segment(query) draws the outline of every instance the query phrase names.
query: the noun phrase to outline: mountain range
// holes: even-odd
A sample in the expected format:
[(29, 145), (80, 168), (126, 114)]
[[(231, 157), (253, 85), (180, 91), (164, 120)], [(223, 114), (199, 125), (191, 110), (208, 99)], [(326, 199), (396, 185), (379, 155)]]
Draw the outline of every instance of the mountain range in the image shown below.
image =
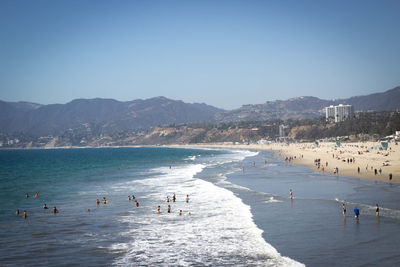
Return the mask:
[(69, 129), (86, 124), (94, 125), (98, 128), (100, 133), (107, 133), (125, 131), (132, 131), (165, 125), (204, 122), (223, 122), (249, 120), (258, 121), (280, 119), (298, 119), (313, 118), (323, 115), (323, 108), (330, 105), (349, 104), (354, 106), (355, 111), (366, 111), (370, 110), (379, 111), (400, 109), (400, 86), (386, 92), (335, 100), (325, 100), (310, 96), (299, 97), (286, 100), (268, 101), (264, 104), (244, 105), (240, 108), (228, 111), (205, 104), (187, 103), (162, 97), (157, 97), (144, 100), (136, 100), (123, 102), (111, 99), (77, 99), (65, 104), (56, 104), (44, 105), (26, 102), (12, 102), (0, 101), (0, 133), (9, 134), (17, 132), (30, 134), (35, 136), (58, 135)]

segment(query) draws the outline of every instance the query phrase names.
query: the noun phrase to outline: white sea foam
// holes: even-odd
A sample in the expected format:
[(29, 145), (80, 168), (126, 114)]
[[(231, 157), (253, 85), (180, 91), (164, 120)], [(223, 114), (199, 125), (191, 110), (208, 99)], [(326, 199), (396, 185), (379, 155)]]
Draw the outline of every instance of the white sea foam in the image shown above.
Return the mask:
[[(201, 171), (207, 165), (201, 164), (191, 164), (170, 169), (162, 167), (152, 170), (154, 175), (147, 179), (133, 181), (114, 185), (113, 190), (130, 190), (134, 192), (147, 192), (145, 198), (153, 200), (147, 202), (137, 214), (130, 216), (122, 216), (119, 220), (130, 225), (129, 230), (121, 234), (126, 242), (113, 244), (110, 249), (124, 254), (113, 263), (123, 266), (150, 265), (230, 265), (297, 266), (302, 264), (282, 256), (269, 244), (262, 237), (262, 232), (253, 221), (250, 207), (246, 205), (230, 191), (203, 180), (194, 178), (195, 174)], [(162, 202), (166, 195), (175, 192), (177, 197), (177, 203), (171, 203)], [(158, 204), (161, 206), (161, 214), (157, 215), (155, 211)], [(172, 213), (165, 212), (169, 203), (172, 207)], [(188, 204), (184, 200), (187, 193), (191, 199)], [(183, 216), (178, 215), (179, 210), (183, 210)]]

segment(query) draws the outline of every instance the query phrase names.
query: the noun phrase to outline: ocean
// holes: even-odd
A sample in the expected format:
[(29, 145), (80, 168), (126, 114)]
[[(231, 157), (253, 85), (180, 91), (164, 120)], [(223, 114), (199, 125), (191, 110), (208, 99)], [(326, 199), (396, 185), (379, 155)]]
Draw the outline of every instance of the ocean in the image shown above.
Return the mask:
[[(0, 199), (3, 204), (0, 210), (0, 266), (205, 266), (354, 266), (369, 265), (392, 266), (399, 265), (400, 189), (397, 184), (380, 183), (318, 173), (304, 167), (289, 164), (267, 151), (161, 148), (144, 148), (61, 149), (41, 150), (0, 150)], [(352, 209), (357, 206), (361, 212), (360, 218), (355, 220)], [(377, 202), (381, 207), (381, 216), (377, 219), (374, 208)], [(340, 213), (343, 200), (347, 206), (347, 213), (345, 217)], [(177, 202), (166, 202), (167, 195), (170, 199), (175, 192)], [(290, 187), (294, 193), (294, 200), (288, 199)], [(54, 205), (59, 210), (57, 214), (50, 213)], [(127, 198), (133, 195), (140, 206)], [(22, 218), (23, 210), (27, 210), (27, 219)], [(102, 204), (103, 196), (107, 198), (108, 204)], [(167, 212), (167, 205), (171, 205), (171, 213)], [(161, 213), (157, 214), (157, 206), (161, 206)], [(42, 209), (45, 202), (49, 209)], [(22, 214), (14, 214), (18, 208)], [(102, 202), (97, 206), (96, 198)], [(184, 201), (188, 194), (189, 202)]]

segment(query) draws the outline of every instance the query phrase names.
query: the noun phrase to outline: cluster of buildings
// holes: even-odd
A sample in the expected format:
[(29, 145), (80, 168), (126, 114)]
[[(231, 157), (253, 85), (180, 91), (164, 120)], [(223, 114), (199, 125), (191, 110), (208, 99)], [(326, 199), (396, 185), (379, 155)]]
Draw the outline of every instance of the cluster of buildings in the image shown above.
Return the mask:
[(354, 115), (354, 110), (352, 105), (346, 105), (340, 104), (336, 106), (331, 105), (331, 106), (325, 108), (326, 117), (326, 121), (329, 122), (335, 122), (335, 123), (339, 122), (344, 121), (353, 117)]

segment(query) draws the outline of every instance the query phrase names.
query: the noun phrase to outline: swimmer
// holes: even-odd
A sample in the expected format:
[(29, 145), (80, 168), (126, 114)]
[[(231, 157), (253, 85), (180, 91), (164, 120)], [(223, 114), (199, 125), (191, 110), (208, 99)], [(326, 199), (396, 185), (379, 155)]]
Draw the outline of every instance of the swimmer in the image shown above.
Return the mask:
[(26, 210), (24, 210), (23, 214), (24, 220), (27, 216), (27, 214)]
[(47, 205), (46, 207), (46, 202), (43, 206), (43, 209), (48, 209)]
[(172, 206), (168, 205), (168, 209), (167, 212), (170, 213), (171, 211), (171, 207)]
[(131, 198), (133, 200), (135, 200), (135, 196), (133, 194)]
[(189, 195), (187, 195), (186, 198), (186, 203), (189, 203)]
[(376, 206), (376, 216), (379, 217), (379, 207), (377, 203)]
[(157, 209), (157, 214), (160, 214), (160, 206), (158, 206)]
[(20, 213), (19, 209), (16, 210), (16, 215), (19, 215)]
[(29, 194), (27, 192), (25, 196), (27, 198), (29, 198)]
[(96, 205), (99, 205), (100, 203), (99, 199), (96, 200)]
[(179, 216), (182, 216), (182, 210), (179, 211)]
[(166, 202), (170, 202), (170, 200), (168, 196), (166, 198)]
[(344, 201), (342, 204), (342, 212), (345, 217), (346, 211), (346, 207)]
[(103, 197), (103, 204), (107, 204), (107, 200), (106, 197)]
[(173, 193), (173, 196), (172, 199), (174, 203), (176, 201), (176, 197), (175, 193)]
[(289, 191), (290, 197), (290, 199), (293, 199), (293, 192), (291, 188)]
[(128, 194), (128, 200), (131, 201), (131, 198)]
[(136, 201), (136, 207), (139, 207), (139, 203), (140, 202)]
[(59, 212), (56, 207), (57, 206), (54, 206), (52, 212), (54, 214), (58, 213)]
[(91, 212), (91, 210), (89, 209), (86, 211)]

